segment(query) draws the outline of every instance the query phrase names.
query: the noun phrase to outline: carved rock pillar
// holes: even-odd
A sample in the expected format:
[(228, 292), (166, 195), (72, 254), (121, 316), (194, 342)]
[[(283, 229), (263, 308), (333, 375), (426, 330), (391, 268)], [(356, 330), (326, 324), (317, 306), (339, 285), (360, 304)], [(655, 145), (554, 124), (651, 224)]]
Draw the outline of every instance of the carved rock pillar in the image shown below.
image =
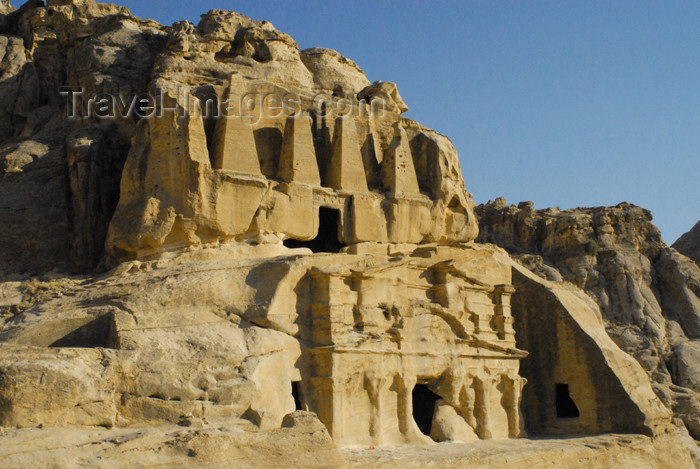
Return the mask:
[(468, 424), (476, 431), (477, 423), (475, 416), (475, 391), (472, 387), (472, 377), (466, 377), (460, 392), (459, 401), (461, 411), (463, 416)]
[(514, 320), (511, 313), (511, 295), (516, 291), (511, 285), (497, 285), (494, 290), (495, 315), (494, 319), (495, 325), (498, 331), (499, 338), (503, 340), (507, 340), (515, 343), (515, 331), (513, 327)]
[(370, 412), (370, 435), (374, 440), (375, 442), (380, 443), (382, 439), (382, 428), (383, 416), (381, 395), (381, 391), (384, 387), (386, 383), (386, 378), (380, 378), (374, 373), (367, 373), (365, 376), (365, 389), (367, 390), (372, 408)]
[(516, 438), (520, 436), (520, 403), (522, 395), (522, 390), (527, 381), (526, 379), (516, 375), (514, 376), (503, 375), (506, 383), (506, 400), (509, 429), (509, 438)]
[(398, 381), (398, 408), (399, 430), (403, 435), (410, 436), (411, 427), (411, 423), (413, 423), (413, 407), (412, 392), (417, 382), (416, 377), (406, 377), (396, 376), (396, 380)]
[(345, 436), (345, 425), (344, 425), (346, 413), (345, 405), (347, 377), (313, 377), (309, 381), (314, 397), (312, 403), (311, 410), (317, 413), (321, 421), (325, 424), (334, 440), (341, 441)]
[(475, 408), (474, 412), (476, 419), (476, 432), (480, 439), (492, 439), (492, 434), (490, 416), (490, 411), (491, 391), (493, 380), (491, 376), (484, 374), (480, 374), (474, 378), (475, 394)]

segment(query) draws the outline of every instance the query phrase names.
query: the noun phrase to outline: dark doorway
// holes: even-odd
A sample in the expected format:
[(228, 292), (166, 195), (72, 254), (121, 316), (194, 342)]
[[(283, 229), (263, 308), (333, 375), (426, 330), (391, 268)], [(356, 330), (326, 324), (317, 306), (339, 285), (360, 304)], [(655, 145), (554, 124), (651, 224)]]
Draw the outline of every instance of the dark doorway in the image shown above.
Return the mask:
[(295, 410), (303, 410), (300, 395), (300, 391), (299, 387), (300, 383), (301, 382), (295, 381), (291, 383), (292, 387), (292, 395), (294, 399), (295, 405)]
[(429, 436), (431, 431), (433, 417), (436, 403), (439, 398), (441, 397), (434, 393), (424, 384), (417, 384), (412, 391), (413, 409), (413, 416), (416, 423), (422, 433)]
[(317, 236), (313, 239), (309, 241), (301, 241), (293, 239), (284, 240), (284, 245), (289, 248), (298, 248), (303, 247), (311, 249), (315, 253), (322, 252), (337, 253), (345, 246), (339, 240), (340, 210), (325, 207), (319, 207), (319, 227)]
[(568, 384), (556, 383), (556, 390), (555, 401), (557, 416), (559, 418), (577, 418), (580, 414), (579, 410), (569, 393), (569, 388)]

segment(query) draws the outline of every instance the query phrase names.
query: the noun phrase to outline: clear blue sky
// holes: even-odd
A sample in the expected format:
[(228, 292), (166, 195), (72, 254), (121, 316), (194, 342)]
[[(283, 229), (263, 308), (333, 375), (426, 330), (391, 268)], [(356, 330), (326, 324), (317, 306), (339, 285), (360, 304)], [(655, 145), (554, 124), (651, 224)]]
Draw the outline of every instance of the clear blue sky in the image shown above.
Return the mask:
[(450, 137), (458, 151), (466, 185), (479, 204), (503, 195), (510, 204), (532, 199), (536, 208), (612, 205), (625, 201), (650, 209), (668, 245), (700, 219), (700, 1), (496, 1), (484, 0), (439, 2), (325, 1), (321, 2), (121, 0), (136, 16), (149, 17), (167, 25), (184, 18), (197, 24), (200, 14), (214, 8), (235, 10), (257, 20), (269, 20), (280, 30), (290, 34), (302, 49), (315, 46), (335, 49), (358, 63), (370, 80), (394, 81), (410, 109), (406, 115)]

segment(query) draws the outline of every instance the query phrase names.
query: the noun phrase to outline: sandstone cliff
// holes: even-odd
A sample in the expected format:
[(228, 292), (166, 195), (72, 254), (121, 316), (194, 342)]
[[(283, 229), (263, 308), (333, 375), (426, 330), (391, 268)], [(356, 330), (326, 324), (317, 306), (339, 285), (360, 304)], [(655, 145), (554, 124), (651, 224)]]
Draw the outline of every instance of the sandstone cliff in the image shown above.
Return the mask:
[[(356, 63), (327, 48), (300, 50), (292, 38), (269, 23), (214, 9), (196, 25), (184, 21), (169, 27), (134, 17), (126, 8), (85, 0), (31, 0), (18, 9), (0, 4), (0, 243), (0, 426), (0, 456), (17, 466), (122, 467), (127, 464), (188, 466), (331, 467), (425, 463), (438, 456), (441, 465), (499, 463), (516, 457), (516, 467), (548, 467), (556, 461), (574, 468), (651, 461), (655, 467), (690, 467), (694, 444), (664, 402), (699, 435), (695, 337), (699, 334), (697, 265), (663, 244), (645, 211), (629, 206), (563, 214), (493, 206), (482, 209), (482, 239), (503, 246), (541, 276), (534, 275), (499, 247), (474, 243), (479, 230), (472, 197), (465, 189), (456, 151), (447, 138), (402, 115), (407, 109), (394, 83), (370, 82)], [(527, 435), (557, 436), (555, 443), (527, 439)], [(430, 454), (415, 448), (430, 444)]]
[(636, 358), (652, 379), (656, 393), (684, 422), (695, 437), (700, 437), (700, 341), (700, 268), (689, 259), (664, 243), (647, 210), (625, 203), (612, 207), (581, 208), (562, 211), (558, 209), (533, 210), (531, 202), (508, 206), (503, 198), (477, 207), (481, 233), (476, 241), (494, 243), (506, 249), (525, 266), (545, 279), (571, 282), (586, 291), (599, 305), (609, 334), (618, 345)]
[[(0, 95), (0, 167), (4, 173), (0, 196), (4, 248), (0, 253), (0, 264), (5, 272), (43, 273), (54, 269), (87, 273), (103, 259), (106, 238), (110, 262), (198, 243), (232, 239), (258, 229), (309, 240), (308, 233), (285, 221), (290, 189), (273, 182), (292, 182), (279, 172), (273, 157), (281, 151), (286, 122), (261, 115), (262, 102), (257, 102), (258, 124), (241, 126), (245, 136), (257, 149), (256, 170), (228, 166), (233, 128), (224, 128), (210, 115), (197, 115), (192, 103), (198, 98), (206, 107), (234, 96), (295, 95), (299, 112), (311, 110), (314, 96), (323, 95), (329, 103), (342, 97), (381, 99), (382, 111), (396, 117), (379, 120), (360, 117), (346, 139), (357, 139), (369, 193), (382, 189), (384, 182), (379, 176), (384, 153), (393, 144), (405, 155), (408, 147), (422, 149), (414, 164), (419, 168), (417, 186), (400, 190), (414, 196), (407, 209), (422, 221), (408, 233), (390, 220), (405, 224), (399, 206), (379, 196), (358, 197), (356, 207), (374, 217), (388, 239), (405, 242), (473, 239), (476, 233), (471, 197), (463, 188), (456, 152), (448, 140), (410, 120), (403, 119), (401, 132), (392, 126), (406, 108), (393, 84), (379, 83), (372, 86), (356, 64), (333, 51), (318, 48), (301, 51), (292, 39), (266, 22), (253, 21), (237, 13), (216, 10), (204, 15), (198, 27), (184, 21), (169, 28), (133, 17), (127, 9), (110, 4), (49, 1), (47, 7), (32, 1), (5, 15), (0, 25), (2, 55)], [(341, 152), (332, 148), (338, 113), (315, 119), (307, 136), (318, 160), (309, 168), (324, 186), (340, 188), (356, 179), (334, 180), (331, 154)], [(140, 120), (133, 100), (147, 95), (177, 108), (169, 117), (192, 111), (192, 119), (174, 121), (170, 131), (166, 119)], [(248, 188), (231, 190), (222, 170), (244, 170)], [(224, 211), (239, 196), (248, 197), (249, 206), (233, 215)], [(368, 234), (344, 226), (348, 242), (366, 239)], [(172, 173), (180, 173), (187, 194), (166, 181)], [(95, 98), (114, 99), (104, 112), (96, 112)], [(162, 159), (174, 151), (182, 152), (183, 160)], [(190, 144), (197, 139), (207, 144), (203, 152)], [(421, 192), (437, 198), (436, 204), (420, 197)], [(297, 214), (310, 209), (298, 207)]]
[(0, 37), (2, 81), (0, 88), (0, 164), (3, 174), (0, 190), (3, 248), (0, 252), (0, 269), (6, 272), (43, 273), (54, 269), (86, 273), (98, 264), (104, 253), (104, 241), (107, 229), (118, 200), (121, 172), (136, 124), (132, 118), (100, 122), (96, 119), (67, 119), (66, 97), (60, 92), (81, 89), (89, 96), (120, 91), (127, 94), (146, 92), (155, 55), (164, 45), (166, 32), (161, 25), (132, 17), (126, 8), (92, 2), (49, 2), (49, 8), (40, 7), (44, 2), (28, 2), (19, 9), (4, 15)]

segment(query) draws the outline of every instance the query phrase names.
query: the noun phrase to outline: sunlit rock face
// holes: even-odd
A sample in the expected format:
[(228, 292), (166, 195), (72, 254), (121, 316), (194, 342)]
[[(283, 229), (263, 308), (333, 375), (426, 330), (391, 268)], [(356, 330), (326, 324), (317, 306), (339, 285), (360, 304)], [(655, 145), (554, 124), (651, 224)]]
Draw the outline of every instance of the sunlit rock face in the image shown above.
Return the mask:
[[(523, 438), (529, 435), (594, 435), (611, 432), (644, 434), (652, 439), (629, 450), (632, 455), (656, 446), (683, 448), (684, 443), (640, 365), (607, 336), (600, 307), (578, 287), (565, 283), (552, 266), (547, 280), (533, 274), (498, 246), (474, 242), (480, 234), (472, 197), (465, 189), (456, 151), (447, 138), (401, 115), (408, 109), (393, 82), (369, 82), (358, 65), (330, 49), (301, 50), (289, 35), (237, 13), (213, 9), (196, 26), (186, 21), (168, 27), (135, 18), (125, 8), (88, 1), (29, 2), (17, 11), (2, 3), (0, 47), (4, 47), (0, 106), (1, 164), (0, 195), (0, 271), (7, 274), (0, 285), (0, 425), (14, 429), (8, 445), (23, 445), (23, 454), (47, 457), (47, 442), (26, 449), (27, 434), (61, 428), (70, 444), (84, 449), (84, 427), (113, 427), (147, 436), (131, 446), (143, 452), (150, 443), (161, 464), (250, 462), (275, 467), (286, 452), (297, 465), (340, 467), (345, 463), (337, 447), (411, 445)], [(573, 239), (551, 238), (551, 247), (575, 273), (584, 265), (564, 254), (590, 229), (582, 222)], [(497, 222), (482, 225), (482, 239), (502, 244)], [(646, 235), (632, 229), (624, 241), (634, 244)], [(630, 277), (632, 284), (646, 264), (639, 258)], [(673, 467), (691, 463), (685, 452)]]
[[(480, 233), (478, 241), (494, 243), (506, 249), (524, 265), (540, 276), (552, 280), (565, 280), (583, 289), (599, 306), (609, 334), (621, 348), (635, 357), (651, 378), (655, 392), (685, 424), (693, 436), (700, 437), (700, 373), (697, 342), (700, 332), (700, 269), (694, 262), (663, 242), (659, 231), (651, 221), (651, 212), (625, 202), (614, 207), (581, 208), (562, 211), (558, 209), (533, 210), (532, 203), (523, 202), (516, 207), (500, 199), (476, 208), (480, 221)], [(691, 255), (697, 244), (693, 242), (693, 229), (674, 245)]]
[(210, 13), (197, 28), (189, 24), (177, 25), (155, 67), (151, 90), (163, 99), (164, 118), (144, 119), (136, 129), (122, 182), (120, 201), (110, 227), (107, 248), (111, 260), (139, 259), (185, 246), (270, 235), (282, 240), (311, 241), (324, 236), (319, 230), (330, 224), (337, 225), (334, 238), (343, 245), (371, 242), (389, 243), (468, 242), (476, 238), (477, 228), (471, 195), (465, 191), (455, 150), (448, 139), (400, 115), (406, 108), (393, 84), (377, 83), (371, 87), (358, 66), (333, 51), (314, 49), (300, 54), (293, 40), (266, 23), (262, 24), (232, 13)]

